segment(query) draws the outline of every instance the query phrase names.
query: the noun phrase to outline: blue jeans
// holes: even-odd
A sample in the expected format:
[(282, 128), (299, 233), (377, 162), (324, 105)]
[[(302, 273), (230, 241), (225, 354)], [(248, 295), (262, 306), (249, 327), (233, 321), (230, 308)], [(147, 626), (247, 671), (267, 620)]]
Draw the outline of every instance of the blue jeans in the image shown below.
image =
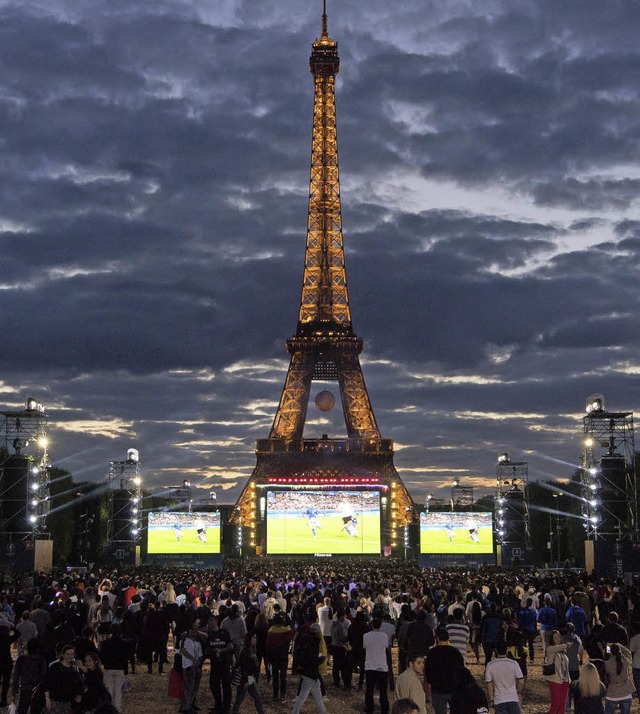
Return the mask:
[(257, 683), (240, 685), (237, 689), (236, 697), (233, 708), (233, 714), (239, 714), (240, 708), (246, 694), (253, 698), (258, 714), (264, 714), (264, 711)]
[(605, 714), (613, 714), (617, 706), (620, 705), (620, 710), (621, 714), (630, 714), (632, 700), (630, 696), (629, 698), (624, 700), (618, 701), (614, 701), (605, 699)]
[(293, 704), (293, 714), (299, 714), (302, 706), (305, 702), (310, 694), (312, 695), (317, 707), (321, 714), (327, 714), (327, 712), (322, 696), (320, 684), (320, 680), (316, 680), (303, 675), (301, 678), (301, 685), (299, 693)]
[(494, 705), (496, 714), (521, 714), (521, 710), (520, 705), (518, 701), (509, 701)]
[(640, 697), (640, 668), (632, 668), (633, 679), (636, 690), (638, 697)]
[(450, 704), (453, 695), (454, 694), (450, 693), (432, 692), (432, 704), (435, 714), (447, 714), (447, 704), (451, 705)]

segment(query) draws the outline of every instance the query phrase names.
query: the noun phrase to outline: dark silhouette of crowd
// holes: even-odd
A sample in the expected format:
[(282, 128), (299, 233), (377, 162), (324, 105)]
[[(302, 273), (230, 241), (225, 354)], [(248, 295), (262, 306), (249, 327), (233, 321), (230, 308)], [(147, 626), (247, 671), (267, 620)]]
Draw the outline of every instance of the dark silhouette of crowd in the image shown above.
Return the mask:
[[(549, 688), (550, 711), (560, 713), (571, 701), (577, 713), (597, 700), (603, 708), (619, 707), (624, 714), (640, 681), (640, 584), (568, 572), (421, 569), (414, 563), (392, 559), (309, 560), (257, 558), (225, 562), (224, 570), (94, 568), (91, 572), (5, 574), (0, 595), (0, 707), (14, 700), (18, 714), (47, 711), (56, 714), (125, 711), (130, 682), (140, 668), (150, 675), (165, 675), (170, 695), (180, 700), (181, 714), (196, 713), (203, 685), (210, 690), (216, 714), (239, 713), (246, 699), (262, 714), (265, 695), (281, 706), (288, 701), (295, 714), (310, 696), (322, 714), (334, 691), (341, 690), (343, 697), (362, 697), (365, 714), (373, 714), (377, 695), (381, 714), (387, 714), (394, 702), (412, 702), (420, 714), (432, 707), (436, 714), (464, 714), (493, 705), (499, 714), (518, 714), (527, 695), (527, 667), (540, 666)], [(591, 669), (583, 676), (582, 669), (587, 659), (603, 686), (602, 695), (593, 683)], [(483, 680), (479, 685), (468, 666), (485, 665)]]

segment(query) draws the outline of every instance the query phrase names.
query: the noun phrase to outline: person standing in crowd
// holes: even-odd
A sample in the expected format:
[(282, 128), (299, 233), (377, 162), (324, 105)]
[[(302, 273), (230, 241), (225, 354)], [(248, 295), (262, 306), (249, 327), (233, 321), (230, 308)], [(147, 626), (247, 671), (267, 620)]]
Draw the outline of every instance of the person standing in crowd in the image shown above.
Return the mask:
[(350, 655), (350, 650), (351, 646), (348, 640), (348, 631), (351, 623), (346, 619), (346, 611), (342, 608), (336, 613), (336, 618), (332, 625), (332, 652), (333, 656), (332, 675), (335, 686), (339, 688), (341, 678), (345, 690), (351, 690), (352, 682), (352, 667)]
[[(568, 631), (562, 637), (562, 642), (568, 645), (566, 653), (568, 660), (570, 682), (574, 682), (579, 678), (580, 668), (582, 662), (584, 649), (580, 637), (576, 634), (574, 626), (572, 622), (567, 621), (566, 627)], [(567, 712), (571, 707), (572, 689), (570, 685), (567, 701)]]
[(125, 671), (128, 665), (128, 655), (126, 646), (121, 637), (121, 627), (117, 624), (111, 624), (111, 635), (103, 642), (100, 654), (105, 671), (104, 676), (105, 685), (111, 696), (112, 703), (118, 711), (122, 711), (122, 689), (125, 678)]
[(446, 714), (447, 707), (450, 703), (455, 689), (458, 684), (464, 664), (460, 651), (449, 644), (449, 636), (446, 627), (439, 626), (436, 631), (436, 645), (428, 652), (425, 663), (425, 678), (431, 688), (432, 703), (435, 714)]
[(16, 629), (19, 634), (18, 647), (18, 655), (25, 654), (27, 650), (26, 646), (29, 640), (38, 636), (37, 626), (29, 618), (29, 611), (24, 611), (20, 622), (16, 625)]
[(525, 606), (520, 609), (518, 613), (518, 623), (528, 646), (530, 663), (533, 663), (535, 657), (534, 642), (537, 631), (537, 611), (533, 605), (533, 601), (531, 597), (526, 597)]
[(610, 645), (616, 643), (628, 648), (629, 642), (629, 638), (626, 630), (619, 622), (619, 617), (617, 612), (613, 611), (608, 614), (608, 621), (604, 628), (603, 634), (606, 642)]
[(635, 688), (630, 674), (631, 662), (631, 656), (629, 650), (621, 644), (616, 643), (611, 645), (611, 657), (605, 661), (605, 679), (606, 685), (605, 708), (605, 714), (613, 714), (619, 705), (621, 714), (630, 714), (632, 699)]
[(540, 625), (541, 637), (543, 648), (543, 654), (546, 653), (546, 648), (551, 642), (552, 633), (555, 631), (558, 625), (557, 618), (557, 614), (555, 610), (552, 606), (552, 596), (547, 592), (544, 596), (544, 605), (539, 610), (537, 616), (537, 621)]
[(320, 714), (327, 714), (321, 689), (321, 679), (319, 667), (325, 660), (324, 655), (320, 654), (323, 636), (319, 625), (315, 623), (309, 627), (299, 630), (295, 640), (296, 656), (296, 666), (301, 675), (299, 691), (293, 705), (293, 714), (300, 714), (301, 708), (311, 693)]
[(571, 599), (571, 606), (567, 609), (565, 617), (567, 622), (572, 624), (576, 635), (582, 640), (588, 632), (588, 625), (587, 616), (584, 610), (578, 603), (578, 598), (574, 596)]
[(366, 680), (365, 701), (365, 714), (372, 714), (374, 707), (374, 690), (378, 688), (381, 714), (389, 714), (389, 703), (387, 694), (388, 680), (387, 650), (388, 646), (388, 636), (379, 630), (383, 621), (378, 617), (372, 619), (372, 631), (365, 634), (363, 638), (363, 647), (365, 655), (365, 676)]
[(189, 630), (188, 634), (183, 640), (180, 649), (180, 653), (182, 657), (182, 671), (184, 683), (184, 692), (182, 700), (181, 712), (184, 714), (190, 714), (197, 710), (196, 697), (199, 687), (201, 676), (201, 669), (203, 658), (203, 653), (201, 644), (199, 639), (197, 626), (194, 621)]
[(503, 617), (498, 613), (496, 603), (492, 602), (489, 607), (489, 613), (483, 618), (480, 629), (480, 636), (485, 656), (485, 665), (491, 660), (499, 641), (504, 638), (503, 627)]
[(11, 653), (11, 645), (19, 639), (19, 633), (9, 621), (3, 617), (0, 621), (0, 679), (2, 680), (0, 702), (0, 707), (7, 707), (7, 697), (11, 683), (11, 676), (13, 668), (13, 661)]
[(16, 661), (13, 673), (12, 688), (13, 701), (17, 703), (17, 714), (26, 714), (31, 704), (32, 695), (34, 690), (43, 680), (47, 672), (48, 666), (42, 654), (42, 647), (39, 639), (33, 638), (27, 641), (26, 654), (20, 655)]
[(417, 652), (410, 652), (408, 666), (396, 679), (394, 695), (396, 700), (408, 698), (414, 701), (417, 705), (419, 710), (419, 714), (427, 714), (426, 707), (426, 698), (423, 684), (425, 659), (424, 655)]
[(459, 683), (455, 690), (451, 701), (450, 710), (451, 714), (477, 714), (488, 711), (488, 700), (483, 688), (479, 686), (470, 670), (466, 667), (462, 670)]
[(603, 700), (606, 694), (606, 690), (600, 679), (597, 668), (592, 663), (587, 663), (581, 667), (578, 680), (571, 683), (570, 688), (571, 693), (574, 703), (574, 714), (604, 714), (604, 707)]
[(449, 641), (452, 646), (457, 648), (460, 652), (466, 666), (466, 659), (467, 651), (470, 635), (470, 631), (468, 626), (463, 621), (464, 610), (460, 607), (456, 607), (453, 611), (452, 615), (453, 621), (445, 626), (449, 634)]
[(227, 615), (220, 624), (221, 629), (225, 630), (229, 633), (234, 650), (234, 658), (237, 663), (247, 634), (247, 627), (243, 619), (240, 615), (237, 605), (232, 605)]
[(237, 688), (236, 696), (233, 708), (233, 714), (239, 714), (241, 705), (247, 693), (254, 701), (257, 714), (264, 714), (264, 711), (257, 683), (257, 679), (259, 672), (259, 667), (256, 652), (256, 634), (246, 633), (245, 638), (244, 645), (238, 658), (237, 666), (241, 669), (242, 677), (241, 683)]
[(286, 700), (288, 659), (290, 646), (293, 638), (293, 629), (285, 623), (285, 619), (283, 613), (279, 613), (274, 616), (273, 624), (268, 630), (266, 642), (266, 655), (271, 667), (271, 671), (274, 701), (279, 700), (283, 704)]
[(544, 675), (548, 685), (550, 698), (550, 707), (549, 714), (564, 714), (570, 681), (568, 659), (566, 653), (568, 645), (562, 642), (562, 638), (558, 630), (553, 630), (545, 650), (544, 668), (549, 667), (551, 672)]
[(640, 623), (634, 622), (631, 626), (631, 636), (629, 648), (632, 656), (632, 672), (634, 684), (636, 691), (640, 698)]
[(491, 660), (487, 665), (485, 671), (485, 680), (489, 705), (494, 707), (496, 714), (521, 714), (522, 695), (524, 688), (524, 678), (519, 664), (514, 660), (507, 657), (507, 648), (506, 641), (499, 641), (496, 650), (496, 659)]
[(332, 636), (331, 636), (333, 617), (333, 609), (331, 606), (331, 598), (325, 596), (323, 605), (318, 607), (317, 610), (318, 621), (320, 625), (322, 634), (329, 653), (331, 650), (331, 644)]
[[(102, 706), (108, 705), (113, 702), (112, 696), (105, 686), (103, 673), (100, 660), (97, 654), (90, 653), (85, 656), (84, 661), (77, 661), (80, 670), (82, 674), (84, 689), (79, 708), (84, 712), (91, 712)], [(121, 708), (117, 711), (122, 711)]]
[(231, 709), (232, 696), (231, 685), (231, 671), (233, 651), (233, 646), (229, 633), (219, 627), (218, 616), (214, 615), (209, 618), (207, 626), (206, 654), (210, 660), (210, 667), (209, 686), (214, 702), (215, 712), (219, 714), (227, 714)]
[(43, 683), (46, 712), (53, 714), (71, 714), (73, 704), (80, 704), (83, 687), (82, 679), (75, 660), (75, 652), (72, 645), (64, 645), (61, 650), (59, 659), (48, 667)]

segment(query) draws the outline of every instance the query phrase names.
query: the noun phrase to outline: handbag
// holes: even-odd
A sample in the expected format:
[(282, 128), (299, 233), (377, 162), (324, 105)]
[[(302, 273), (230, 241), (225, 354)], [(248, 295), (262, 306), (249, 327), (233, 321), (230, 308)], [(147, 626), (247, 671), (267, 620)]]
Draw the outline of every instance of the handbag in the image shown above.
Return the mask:
[(556, 672), (555, 661), (555, 657), (554, 655), (554, 660), (549, 664), (543, 664), (542, 668), (542, 672), (543, 676), (553, 676)]
[(133, 687), (130, 679), (126, 676), (125, 677), (122, 683), (121, 689), (122, 693), (129, 693), (132, 691)]
[(241, 665), (236, 665), (232, 671), (231, 680), (231, 684), (236, 687), (241, 685), (243, 681), (243, 671)]

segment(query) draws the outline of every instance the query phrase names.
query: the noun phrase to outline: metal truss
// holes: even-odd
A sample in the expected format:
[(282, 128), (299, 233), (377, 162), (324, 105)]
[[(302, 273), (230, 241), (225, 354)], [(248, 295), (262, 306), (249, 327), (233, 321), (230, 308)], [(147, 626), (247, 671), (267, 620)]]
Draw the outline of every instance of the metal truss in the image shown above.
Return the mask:
[(16, 503), (18, 520), (24, 525), (18, 529), (2, 533), (7, 537), (16, 537), (33, 540), (49, 538), (46, 521), (50, 508), (49, 492), (50, 470), (47, 435), (49, 416), (45, 413), (43, 405), (33, 398), (27, 398), (24, 410), (0, 412), (3, 418), (2, 431), (4, 435), (4, 445), (9, 458), (22, 456), (25, 460), (24, 474), (20, 478), (20, 483), (9, 484), (0, 463), (0, 502), (5, 491), (13, 490), (22, 503)]
[[(496, 488), (494, 500), (494, 520), (497, 543), (521, 545), (528, 549), (530, 545), (530, 523), (528, 477), (528, 462), (511, 462), (508, 453), (504, 453), (499, 456), (496, 468)], [(523, 525), (519, 531), (514, 525), (515, 520)]]
[(583, 440), (582, 469), (580, 473), (581, 494), (583, 499), (582, 511), (585, 522), (585, 528), (588, 539), (607, 538), (638, 540), (638, 492), (634, 461), (635, 456), (633, 411), (605, 411), (603, 394), (589, 396), (587, 403), (587, 412), (583, 418)]

